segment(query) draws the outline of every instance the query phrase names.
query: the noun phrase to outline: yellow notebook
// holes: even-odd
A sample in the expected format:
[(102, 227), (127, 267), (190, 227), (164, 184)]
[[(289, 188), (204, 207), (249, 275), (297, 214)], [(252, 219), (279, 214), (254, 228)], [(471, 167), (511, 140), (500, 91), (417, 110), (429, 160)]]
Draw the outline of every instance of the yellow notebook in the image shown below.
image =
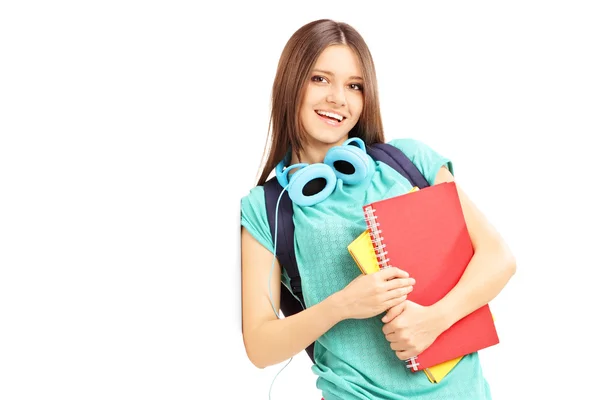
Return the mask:
[[(428, 378), (432, 383), (438, 383), (458, 364), (462, 357), (456, 358), (434, 366), (423, 370)], [(493, 316), (491, 317), (495, 320)]]
[(438, 383), (458, 364), (462, 357), (456, 358), (423, 370), (426, 375), (430, 381), (430, 382), (434, 383)]
[(357, 265), (363, 274), (369, 274), (377, 271), (380, 269), (376, 255), (372, 244), (370, 235), (368, 230), (366, 230), (347, 246), (349, 252), (352, 256)]

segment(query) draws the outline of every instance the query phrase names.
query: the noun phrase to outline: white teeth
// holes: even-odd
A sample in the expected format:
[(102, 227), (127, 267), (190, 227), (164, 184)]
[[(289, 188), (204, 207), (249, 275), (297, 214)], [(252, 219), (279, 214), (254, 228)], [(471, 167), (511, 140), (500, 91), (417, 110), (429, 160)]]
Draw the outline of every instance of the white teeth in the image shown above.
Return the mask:
[(341, 122), (342, 121), (344, 117), (338, 114), (330, 112), (322, 111), (316, 111), (319, 115), (328, 116), (326, 117), (334, 118)]

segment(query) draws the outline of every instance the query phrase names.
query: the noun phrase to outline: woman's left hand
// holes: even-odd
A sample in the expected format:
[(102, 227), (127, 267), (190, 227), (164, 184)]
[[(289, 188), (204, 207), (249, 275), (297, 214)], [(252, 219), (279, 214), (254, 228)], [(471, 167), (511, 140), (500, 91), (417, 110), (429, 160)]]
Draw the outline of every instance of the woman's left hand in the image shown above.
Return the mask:
[(390, 308), (382, 320), (385, 323), (382, 329), (386, 338), (390, 343), (390, 347), (395, 351), (398, 359), (405, 360), (418, 355), (430, 346), (434, 341), (445, 329), (443, 316), (438, 313), (433, 307), (422, 306), (407, 300), (397, 306)]

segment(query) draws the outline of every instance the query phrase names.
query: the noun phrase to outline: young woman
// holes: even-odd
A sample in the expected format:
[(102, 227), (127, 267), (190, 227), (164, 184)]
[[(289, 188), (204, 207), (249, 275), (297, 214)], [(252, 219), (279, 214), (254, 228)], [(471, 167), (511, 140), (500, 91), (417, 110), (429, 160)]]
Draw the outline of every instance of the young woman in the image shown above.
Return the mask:
[[(280, 363), (302, 351), (313, 342), (317, 385), (326, 400), (377, 399), (490, 399), (491, 395), (476, 353), (464, 357), (440, 384), (432, 384), (423, 373), (413, 373), (406, 368), (404, 360), (419, 354), (456, 321), (489, 302), (501, 291), (515, 271), (515, 260), (500, 236), (462, 190), (458, 189), (462, 207), (476, 253), (457, 286), (436, 304), (425, 308), (406, 299), (416, 281), (399, 268), (389, 268), (370, 275), (362, 275), (347, 250), (347, 245), (366, 229), (362, 208), (367, 202), (404, 194), (412, 188), (411, 184), (392, 168), (367, 156), (365, 175), (359, 182), (336, 181), (333, 190), (310, 204), (299, 201), (293, 204), (296, 254), (306, 309), (290, 317), (279, 318), (273, 310), (279, 310), (280, 279), (286, 282), (286, 275), (274, 258), (274, 245), (266, 211), (263, 185), (282, 160), (286, 161), (285, 175), (289, 179), (309, 166), (323, 163), (330, 149), (346, 145), (348, 138), (359, 138), (367, 146), (384, 141), (375, 70), (371, 54), (361, 35), (348, 24), (327, 20), (318, 20), (307, 24), (294, 33), (283, 50), (273, 86), (270, 141), (265, 163), (257, 185), (241, 200), (243, 336), (248, 357), (259, 369)], [(431, 185), (454, 180), (451, 161), (421, 142), (413, 139), (396, 139), (389, 142), (407, 155)]]

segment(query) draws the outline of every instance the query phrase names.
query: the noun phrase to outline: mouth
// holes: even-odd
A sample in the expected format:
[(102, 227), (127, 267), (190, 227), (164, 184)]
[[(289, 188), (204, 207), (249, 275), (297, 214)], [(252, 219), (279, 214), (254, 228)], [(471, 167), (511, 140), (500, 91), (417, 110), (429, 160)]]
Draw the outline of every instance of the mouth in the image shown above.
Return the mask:
[(319, 110), (315, 110), (315, 113), (325, 122), (331, 125), (332, 125), (336, 126), (341, 124), (346, 117), (343, 116), (337, 113), (326, 111)]

